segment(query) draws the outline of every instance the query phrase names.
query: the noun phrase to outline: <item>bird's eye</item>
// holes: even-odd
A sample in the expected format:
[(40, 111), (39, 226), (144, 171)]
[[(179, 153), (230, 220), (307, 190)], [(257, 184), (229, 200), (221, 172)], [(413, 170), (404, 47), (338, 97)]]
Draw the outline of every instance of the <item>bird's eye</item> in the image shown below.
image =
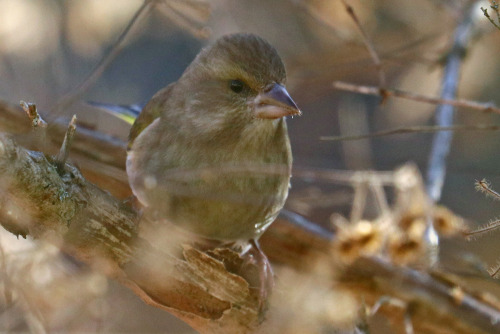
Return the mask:
[(245, 85), (243, 81), (236, 79), (230, 81), (230, 88), (233, 92), (237, 93), (241, 93), (243, 90)]

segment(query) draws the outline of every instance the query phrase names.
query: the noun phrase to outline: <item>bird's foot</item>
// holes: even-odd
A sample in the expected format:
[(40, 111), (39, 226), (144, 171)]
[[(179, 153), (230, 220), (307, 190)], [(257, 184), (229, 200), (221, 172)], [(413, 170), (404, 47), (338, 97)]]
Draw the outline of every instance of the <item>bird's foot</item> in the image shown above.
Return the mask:
[(248, 282), (251, 294), (257, 299), (259, 316), (263, 321), (263, 316), (268, 306), (268, 301), (274, 286), (274, 277), (273, 270), (269, 261), (256, 240), (251, 240), (247, 243), (243, 244), (230, 243), (227, 248), (221, 247), (213, 248), (214, 244), (204, 243), (197, 244), (197, 249), (205, 249), (209, 255), (223, 262), (227, 270), (240, 276)]
[(250, 274), (247, 278), (250, 284), (252, 289), (258, 289), (258, 309), (260, 314), (263, 314), (267, 308), (270, 295), (274, 286), (274, 274), (270, 263), (267, 257), (262, 250), (257, 240), (250, 240), (250, 248), (244, 255), (245, 265), (242, 267), (246, 269), (252, 266), (256, 269), (253, 270), (249, 269), (249, 273), (253, 271), (253, 275)]

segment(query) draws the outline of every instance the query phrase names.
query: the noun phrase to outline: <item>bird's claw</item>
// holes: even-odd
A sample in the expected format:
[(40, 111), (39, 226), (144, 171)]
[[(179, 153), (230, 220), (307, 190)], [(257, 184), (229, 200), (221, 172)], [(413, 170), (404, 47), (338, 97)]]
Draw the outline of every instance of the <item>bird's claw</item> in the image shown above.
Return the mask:
[[(268, 301), (274, 286), (274, 274), (270, 263), (267, 257), (256, 240), (251, 240), (250, 243), (251, 247), (245, 255), (247, 264), (246, 266), (248, 269), (248, 265), (252, 265), (258, 270), (253, 280), (251, 278), (249, 282), (254, 289), (258, 288), (258, 306), (259, 314), (263, 315), (266, 310), (268, 305)], [(256, 283), (256, 277), (258, 280)]]

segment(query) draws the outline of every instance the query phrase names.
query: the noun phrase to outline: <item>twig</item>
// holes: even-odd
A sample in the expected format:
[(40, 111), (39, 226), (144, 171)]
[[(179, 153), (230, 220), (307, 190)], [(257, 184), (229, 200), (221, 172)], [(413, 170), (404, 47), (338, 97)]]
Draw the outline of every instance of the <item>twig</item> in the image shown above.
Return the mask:
[(379, 85), (384, 88), (386, 84), (385, 74), (383, 70), (381, 62), (379, 57), (371, 41), (362, 26), (352, 6), (347, 3), (346, 0), (341, 0), (346, 10), (349, 15), (353, 20), (360, 31), (361, 35), (362, 35), (363, 41), (366, 47), (369, 52), (372, 59), (378, 72), (379, 78)]
[[(463, 232), (464, 235), (469, 238), (471, 237), (498, 229), (500, 225), (500, 220), (496, 219), (496, 220), (491, 221), (487, 224), (473, 230)], [(497, 191), (492, 188), (490, 184), (486, 179), (482, 179), (481, 181), (476, 181), (475, 186), (476, 184), (476, 190), (485, 193), (486, 197), (490, 197), (495, 200), (500, 200), (500, 195)]]
[[(211, 31), (205, 27), (199, 28), (194, 27), (193, 20), (206, 21), (210, 13), (209, 4), (202, 1), (148, 0), (144, 0), (142, 4), (111, 48), (108, 54), (102, 58), (98, 64), (86, 79), (75, 88), (60, 99), (53, 109), (54, 111), (53, 115), (59, 115), (62, 111), (70, 106), (87, 92), (89, 88), (93, 86), (97, 80), (105, 70), (124, 48), (126, 39), (132, 30), (143, 17), (147, 15), (154, 5), (159, 5), (159, 9), (177, 24), (190, 32), (194, 35), (200, 38), (207, 38)], [(182, 11), (182, 6), (194, 11), (195, 15), (190, 16)]]
[(145, 0), (141, 6), (136, 12), (124, 30), (112, 46), (108, 54), (104, 57), (101, 60), (88, 77), (75, 88), (60, 99), (54, 108), (50, 108), (53, 110), (53, 115), (56, 116), (69, 107), (86, 93), (90, 87), (94, 85), (97, 80), (109, 65), (118, 55), (123, 49), (125, 45), (125, 41), (130, 32), (136, 25), (139, 20), (148, 13), (155, 1), (151, 0)]
[[(450, 100), (455, 99), (460, 75), (460, 70), (472, 29), (475, 1), (468, 4), (464, 9), (462, 19), (455, 30), (452, 47), (447, 56), (442, 82), (441, 98), (445, 100)], [(440, 131), (435, 134), (432, 143), (426, 178), (426, 191), (430, 201), (435, 203), (440, 200), (446, 173), (446, 162), (452, 142), (453, 135), (453, 131)], [(435, 114), (436, 121), (436, 125), (440, 127), (447, 127), (452, 126), (455, 112), (453, 105), (442, 104), (437, 106)], [(439, 237), (437, 233), (430, 217), (428, 217), (425, 237), (428, 242), (434, 245), (432, 253), (436, 262), (438, 257)]]
[(476, 131), (496, 131), (500, 130), (500, 125), (454, 125), (446, 127), (436, 126), (421, 126), (405, 127), (382, 131), (369, 134), (346, 136), (321, 136), (319, 140), (332, 141), (344, 141), (366, 139), (400, 134), (419, 133), (430, 133), (444, 131), (465, 131), (469, 130)]
[(488, 270), (489, 273), (491, 277), (496, 278), (494, 277), (498, 277), (497, 276), (500, 271), (500, 266), (498, 265), (496, 266), (489, 269), (491, 270)]
[(394, 172), (390, 171), (352, 171), (344, 170), (322, 169), (318, 169), (295, 167), (293, 170), (293, 174), (294, 178), (300, 178), (304, 180), (318, 180), (334, 184), (347, 185), (351, 186), (354, 182), (359, 180), (360, 173), (365, 178), (375, 179), (385, 186), (390, 186), (394, 185)]
[[(210, 9), (209, 4), (202, 1), (161, 1), (158, 9), (173, 22), (180, 27), (186, 30), (194, 36), (198, 38), (206, 39), (211, 35), (211, 31), (208, 27), (200, 26), (198, 25), (207, 21), (210, 14)], [(193, 14), (188, 12), (188, 10), (196, 12)]]
[[(452, 47), (447, 57), (443, 76), (441, 98), (445, 100), (451, 100), (455, 98), (460, 74), (460, 70), (463, 58), (466, 52), (467, 46), (473, 25), (473, 12), (475, 0), (465, 10), (463, 19), (456, 28)], [(435, 202), (440, 200), (446, 172), (446, 161), (450, 148), (453, 136), (453, 132), (438, 132), (434, 137), (428, 165), (427, 180), (427, 191), (431, 199)], [(452, 125), (455, 111), (452, 105), (447, 104), (445, 105), (439, 105), (436, 110), (436, 125), (443, 127), (448, 127)]]
[[(72, 161), (78, 165), (82, 172), (90, 181), (99, 185), (119, 198), (126, 198), (132, 195), (128, 183), (128, 179), (124, 169), (126, 157), (126, 142), (117, 138), (80, 125), (75, 135), (75, 140), (72, 145)], [(69, 120), (65, 118), (59, 118), (48, 124), (47, 128), (41, 128), (35, 132), (44, 132), (40, 134), (36, 133), (36, 136), (45, 135), (34, 143), (32, 138), (25, 135), (31, 128), (31, 122), (26, 122), (26, 116), (19, 107), (0, 100), (0, 132), (7, 132), (16, 136), (21, 144), (34, 146), (45, 153), (57, 154), (61, 146), (61, 140), (67, 130)]]
[(450, 105), (456, 107), (462, 107), (487, 112), (491, 112), (500, 114), (500, 109), (495, 104), (490, 102), (486, 103), (460, 99), (447, 99), (428, 96), (395, 89), (387, 89), (380, 87), (359, 85), (338, 81), (333, 83), (333, 87), (337, 89), (363, 94), (370, 95), (380, 96), (384, 98), (392, 96), (436, 105), (437, 104), (441, 104)]
[(492, 188), (490, 183), (485, 179), (480, 180), (482, 181), (476, 181), (475, 186), (476, 184), (476, 190), (485, 193), (487, 197), (490, 197), (496, 200), (500, 200), (500, 194)]
[[(482, 10), (484, 15), (496, 28), (500, 30), (500, 25), (495, 22), (491, 17), (489, 14), (487, 9), (482, 7), (481, 6), (481, 10)], [(490, 8), (494, 10), (496, 14), (497, 18), (500, 24), (500, 18), (499, 5), (495, 2), (497, 1), (491, 1), (491, 3)]]
[(482, 234), (496, 230), (500, 227), (500, 220), (494, 220), (484, 226), (482, 226), (476, 229), (469, 231), (465, 231), (463, 232), (465, 236), (469, 238), (476, 235), (481, 234)]
[[(459, 332), (470, 333), (498, 333), (500, 329), (500, 321), (499, 314), (494, 306), (479, 300), (456, 285), (435, 279), (427, 273), (401, 267), (397, 267), (381, 258), (372, 257), (359, 259), (345, 270), (339, 281), (345, 282), (352, 292), (363, 295), (368, 303), (378, 301), (380, 297), (389, 295), (402, 301), (413, 304), (412, 315), (413, 325), (416, 333), (440, 333), (444, 332), (455, 333)], [(441, 325), (449, 328), (438, 329), (424, 319), (436, 316), (441, 318)], [(426, 304), (433, 307), (435, 312), (425, 306)], [(389, 309), (389, 313), (394, 314), (394, 309)], [(455, 292), (460, 291), (459, 298)], [(398, 283), (394, 284), (395, 276)]]
[(47, 123), (44, 121), (40, 115), (37, 110), (36, 104), (27, 102), (20, 100), (20, 105), (27, 114), (29, 118), (32, 122), (32, 127), (35, 128), (42, 127), (46, 127)]
[(56, 157), (55, 162), (58, 170), (62, 171), (67, 160), (76, 129), (76, 121), (77, 119), (74, 114), (70, 122), (67, 130), (62, 144), (59, 152)]

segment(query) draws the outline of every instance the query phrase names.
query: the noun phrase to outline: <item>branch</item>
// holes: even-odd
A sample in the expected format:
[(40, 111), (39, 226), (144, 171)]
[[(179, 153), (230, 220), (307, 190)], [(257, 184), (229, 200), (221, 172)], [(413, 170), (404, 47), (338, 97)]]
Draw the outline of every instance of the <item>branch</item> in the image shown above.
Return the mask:
[(156, 6), (175, 23), (200, 38), (206, 38), (210, 35), (210, 30), (206, 28), (197, 28), (196, 23), (204, 22), (208, 19), (211, 10), (209, 4), (204, 1), (149, 0), (144, 0), (142, 4), (137, 10), (115, 42), (111, 46), (108, 52), (99, 62), (87, 77), (76, 87), (62, 97), (53, 108), (53, 115), (60, 115), (64, 110), (69, 108), (72, 104), (78, 100), (91, 88), (106, 69), (123, 50), (130, 34), (149, 13)]
[[(471, 1), (464, 9), (463, 18), (456, 28), (452, 47), (447, 56), (442, 81), (441, 99), (450, 100), (456, 97), (462, 61), (466, 53), (468, 43), (473, 25), (473, 19), (476, 1)], [(427, 190), (431, 199), (435, 202), (440, 200), (446, 172), (446, 160), (450, 149), (453, 136), (453, 132), (439, 132), (434, 137), (428, 165), (427, 178)], [(444, 127), (447, 127), (452, 125), (455, 112), (454, 107), (448, 104), (438, 105), (436, 112), (436, 125)]]
[[(353, 292), (364, 297), (368, 305), (373, 304), (385, 296), (390, 296), (407, 304), (407, 310), (400, 310), (398, 313), (409, 312), (416, 333), (496, 333), (500, 332), (499, 312), (498, 305), (492, 305), (466, 292), (463, 288), (449, 280), (449, 275), (438, 274), (434, 276), (430, 274), (396, 266), (382, 259), (374, 257), (370, 258), (360, 258), (346, 270), (339, 280)], [(393, 320), (396, 316), (394, 308), (384, 308), (383, 314), (392, 313)]]
[[(13, 234), (46, 239), (56, 242), (66, 252), (115, 279), (131, 289), (147, 303), (176, 315), (201, 333), (246, 333), (255, 330), (262, 320), (258, 312), (258, 303), (255, 292), (244, 277), (240, 275), (242, 264), (240, 257), (229, 249), (218, 249), (205, 252), (188, 245), (161, 247), (138, 233), (138, 226), (148, 223), (139, 218), (138, 212), (86, 180), (74, 166), (66, 163), (65, 168), (56, 169), (56, 162), (39, 152), (26, 150), (4, 135), (0, 135), (0, 223)], [(264, 251), (275, 264), (294, 269), (299, 278), (286, 287), (278, 286), (278, 296), (283, 295), (286, 302), (279, 306), (279, 313), (272, 306), (267, 323), (283, 326), (292, 324), (299, 319), (312, 321), (310, 312), (303, 315), (301, 310), (308, 308), (307, 304), (290, 304), (299, 283), (325, 277), (330, 280), (325, 286), (330, 290), (334, 286), (346, 289), (360, 300), (373, 301), (389, 294), (404, 300), (410, 305), (418, 305), (419, 312), (411, 313), (415, 329), (421, 324), (433, 329), (427, 333), (440, 333), (451, 328), (456, 333), (495, 333), (499, 331), (495, 319), (500, 319), (500, 309), (470, 295), (461, 286), (447, 287), (424, 271), (420, 272), (406, 267), (384, 262), (375, 256), (339, 266), (337, 254), (332, 251), (332, 243), (336, 237), (297, 215), (285, 212), (262, 237), (261, 242)], [(390, 319), (397, 322), (398, 315), (382, 307), (381, 311)], [(108, 144), (101, 143), (90, 156), (106, 156), (100, 150)], [(320, 264), (336, 274), (330, 277), (317, 269)], [(312, 283), (306, 296), (318, 294), (318, 286)], [(330, 318), (321, 315), (320, 321), (327, 321), (330, 327), (335, 326)], [(289, 324), (280, 317), (287, 312), (292, 315)], [(76, 135), (73, 147), (83, 148)], [(326, 171), (316, 171), (315, 175), (332, 176)], [(280, 278), (284, 280), (285, 272), (277, 271)], [(460, 299), (453, 293), (461, 290)], [(80, 150), (79, 155), (85, 156), (85, 152)], [(0, 119), (4, 112), (0, 109)]]
[(353, 92), (361, 94), (380, 96), (384, 99), (392, 96), (425, 103), (436, 105), (440, 104), (445, 105), (449, 105), (455, 107), (461, 107), (486, 112), (490, 112), (500, 114), (500, 108), (496, 107), (494, 103), (488, 102), (488, 103), (459, 99), (448, 99), (433, 97), (395, 89), (387, 89), (379, 87), (359, 85), (338, 81), (333, 83), (333, 87), (341, 90)]
[(62, 249), (82, 261), (110, 275), (129, 287), (148, 303), (173, 313), (202, 333), (245, 333), (259, 324), (258, 303), (245, 279), (226, 270), (222, 261), (190, 247), (184, 247), (181, 258), (154, 248), (146, 241), (137, 236), (139, 216), (137, 212), (84, 179), (76, 168), (67, 163), (60, 175), (55, 163), (39, 152), (28, 151), (18, 146), (4, 135), (0, 135), (0, 223), (8, 230), (17, 235), (54, 240), (60, 244)]
[(73, 89), (59, 100), (53, 109), (55, 114), (58, 115), (68, 108), (76, 101), (82, 97), (95, 83), (101, 75), (112, 62), (121, 52), (124, 48), (126, 39), (134, 27), (135, 27), (142, 17), (146, 16), (151, 8), (152, 2), (151, 0), (145, 0), (131, 19), (128, 24), (115, 42), (111, 47), (109, 52), (104, 56), (88, 76), (87, 78), (80, 83), (77, 87)]
[(345, 9), (358, 28), (360, 32), (363, 39), (363, 42), (369, 53), (373, 61), (379, 76), (379, 85), (384, 88), (386, 84), (385, 72), (383, 70), (381, 61), (372, 43), (367, 34), (363, 28), (355, 12), (353, 7), (346, 2), (346, 0), (341, 0), (342, 4), (344, 5)]

